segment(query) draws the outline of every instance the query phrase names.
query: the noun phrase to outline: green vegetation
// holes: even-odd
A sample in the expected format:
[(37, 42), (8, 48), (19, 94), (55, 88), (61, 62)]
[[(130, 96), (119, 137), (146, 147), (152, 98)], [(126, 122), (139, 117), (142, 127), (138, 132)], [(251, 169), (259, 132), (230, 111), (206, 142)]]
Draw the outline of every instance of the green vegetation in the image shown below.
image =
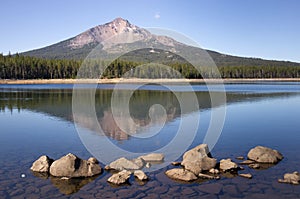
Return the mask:
[[(167, 60), (164, 64), (170, 66), (169, 68), (160, 67), (155, 63), (147, 64), (135, 61), (135, 62), (119, 58), (109, 65), (106, 71), (101, 71), (101, 66), (109, 63), (104, 61), (90, 60), (88, 64), (89, 67), (85, 67), (85, 71), (81, 71), (84, 77), (88, 77), (99, 78), (101, 73), (103, 78), (135, 77), (146, 78), (180, 78), (180, 76), (187, 78), (213, 78), (219, 76), (208, 67), (203, 70), (201, 74), (193, 67), (190, 64), (178, 59), (174, 61)], [(17, 54), (4, 56), (0, 53), (0, 79), (59, 79), (76, 78), (79, 69), (82, 63), (82, 60), (57, 59), (47, 59), (25, 56)], [(245, 62), (238, 64), (235, 62), (230, 65), (218, 65), (220, 73), (222, 78), (300, 78), (300, 64), (296, 63), (288, 62), (265, 61), (266, 65), (261, 65), (261, 62), (257, 65), (250, 66), (249, 58), (245, 58)]]
[(13, 56), (12, 55), (4, 56), (0, 53), (0, 79), (50, 79), (71, 78), (75, 78), (80, 65), (80, 61), (68, 60), (63, 60), (45, 59), (32, 57), (22, 56), (17, 54)]

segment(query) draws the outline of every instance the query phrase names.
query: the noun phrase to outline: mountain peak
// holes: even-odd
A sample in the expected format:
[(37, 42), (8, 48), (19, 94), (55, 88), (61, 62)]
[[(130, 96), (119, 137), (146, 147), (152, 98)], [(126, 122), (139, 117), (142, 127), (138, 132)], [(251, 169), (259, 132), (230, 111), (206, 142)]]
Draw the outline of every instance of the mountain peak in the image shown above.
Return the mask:
[(115, 18), (113, 21), (109, 22), (110, 23), (126, 23), (130, 24), (129, 21), (120, 17)]
[[(117, 35), (126, 34), (134, 35), (131, 42), (147, 38), (148, 37), (152, 35), (147, 31), (132, 24), (127, 20), (120, 17), (118, 17), (112, 21), (105, 24), (96, 26), (78, 35), (72, 39), (71, 38), (69, 45), (67, 45), (73, 49), (80, 48), (87, 44), (96, 43), (101, 43), (106, 41), (111, 38), (112, 38)], [(112, 40), (109, 41), (114, 43)]]
[(103, 25), (99, 25), (100, 27), (103, 26), (108, 26), (112, 28), (113, 29), (115, 29), (115, 31), (120, 33), (121, 31), (122, 33), (123, 29), (128, 28), (136, 28), (134, 29), (138, 28), (134, 25), (133, 25), (127, 20), (120, 17), (119, 17), (115, 19), (114, 20)]

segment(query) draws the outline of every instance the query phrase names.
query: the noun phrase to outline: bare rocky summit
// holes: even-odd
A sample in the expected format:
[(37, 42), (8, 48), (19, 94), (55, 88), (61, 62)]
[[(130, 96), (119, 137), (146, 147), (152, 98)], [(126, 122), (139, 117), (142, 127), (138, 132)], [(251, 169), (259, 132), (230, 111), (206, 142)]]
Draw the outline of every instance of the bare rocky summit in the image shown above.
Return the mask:
[[(112, 21), (108, 23), (101, 25), (96, 26), (76, 36), (69, 41), (69, 45), (68, 46), (74, 49), (75, 48), (81, 48), (85, 45), (87, 45), (93, 43), (100, 43), (109, 40), (110, 42), (115, 44), (119, 43), (132, 43), (141, 40), (145, 40), (151, 38), (151, 33), (144, 29), (129, 23), (129, 21), (121, 18), (117, 18)], [(123, 40), (113, 37), (121, 34), (127, 35), (131, 34), (130, 40), (126, 39), (127, 40)]]

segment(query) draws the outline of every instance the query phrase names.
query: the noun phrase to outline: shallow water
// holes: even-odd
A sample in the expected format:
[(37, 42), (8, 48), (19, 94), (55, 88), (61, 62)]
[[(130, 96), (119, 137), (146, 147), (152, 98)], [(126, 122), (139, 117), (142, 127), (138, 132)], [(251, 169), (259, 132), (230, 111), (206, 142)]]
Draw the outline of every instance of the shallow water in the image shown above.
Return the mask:
[[(292, 83), (229, 84), (224, 86), (227, 92), (226, 117), (222, 133), (211, 153), (216, 159), (231, 158), (237, 162), (234, 158), (241, 155), (245, 157), (249, 149), (257, 145), (263, 145), (279, 150), (285, 157), (280, 163), (264, 170), (251, 170), (246, 165), (244, 173), (250, 172), (253, 176), (251, 180), (228, 175), (222, 176), (220, 180), (200, 181), (189, 183), (184, 183), (171, 180), (164, 175), (165, 171), (174, 166), (168, 166), (148, 173), (151, 180), (145, 183), (130, 179), (130, 184), (118, 187), (112, 186), (106, 182), (111, 173), (107, 172), (90, 179), (76, 179), (69, 182), (62, 181), (56, 178), (44, 176), (35, 176), (29, 169), (33, 161), (44, 153), (55, 159), (71, 152), (85, 159), (91, 156), (90, 152), (86, 149), (88, 143), (82, 142), (73, 121), (72, 106), (72, 91), (73, 85), (0, 85), (0, 119), (1, 123), (0, 142), (0, 198), (20, 197), (35, 198), (49, 198), (58, 197), (67, 198), (92, 197), (103, 198), (107, 197), (162, 198), (171, 197), (232, 198), (300, 198), (300, 190), (298, 186), (277, 183), (277, 179), (282, 178), (284, 173), (300, 170), (299, 144), (300, 140), (300, 87), (299, 83)], [(181, 121), (186, 120), (192, 122), (194, 117), (200, 114), (200, 124), (195, 138), (189, 148), (202, 143), (211, 117), (211, 104), (206, 85), (192, 85), (192, 91), (182, 85), (172, 85), (168, 88), (182, 96), (188, 95), (191, 91), (195, 92), (199, 103), (199, 107), (190, 106), (182, 112), (177, 97), (165, 87), (157, 85), (145, 85), (133, 94), (130, 103), (130, 113), (135, 123), (127, 122), (127, 126), (135, 133), (131, 136), (118, 129), (112, 117), (110, 101), (114, 84), (98, 86), (95, 98), (95, 107), (97, 120), (104, 132), (99, 133), (94, 123), (89, 121), (83, 113), (81, 121), (76, 125), (87, 135), (96, 137), (101, 140), (108, 137), (109, 142), (122, 149), (136, 153), (153, 151), (161, 148), (171, 142)], [(146, 136), (157, 130), (155, 126), (146, 127), (151, 121), (149, 117), (149, 109), (155, 104), (161, 104), (165, 109), (168, 116), (162, 129), (156, 134), (146, 139), (138, 137), (134, 135)], [(124, 84), (121, 90), (126, 93), (133, 86), (129, 84)], [(221, 102), (212, 108), (222, 107), (225, 105)], [(213, 91), (218, 95), (219, 87), (215, 86)], [(163, 121), (158, 119), (155, 124), (161, 125)], [(120, 118), (125, 121), (129, 118)], [(182, 145), (186, 144), (183, 139)]]

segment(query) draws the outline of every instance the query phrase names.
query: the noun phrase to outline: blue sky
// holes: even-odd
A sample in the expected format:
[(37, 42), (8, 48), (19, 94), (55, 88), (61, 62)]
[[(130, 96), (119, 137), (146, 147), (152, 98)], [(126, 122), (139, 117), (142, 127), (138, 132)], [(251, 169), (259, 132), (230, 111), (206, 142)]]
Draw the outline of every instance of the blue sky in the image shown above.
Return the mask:
[(186, 1), (156, 0), (147, 1), (143, 0), (114, 1), (88, 0), (31, 0), (21, 1), (11, 0), (1, 2), (0, 13), (1, 20), (0, 39), (0, 52), (7, 54), (10, 50), (12, 53), (25, 51), (42, 47), (55, 43), (74, 36), (94, 26), (108, 22), (117, 17), (121, 17), (127, 19), (132, 23), (141, 27), (156, 27), (172, 29), (184, 34), (197, 42), (201, 47), (233, 55), (271, 59), (295, 61), (300, 62), (300, 1), (296, 0), (193, 0)]

